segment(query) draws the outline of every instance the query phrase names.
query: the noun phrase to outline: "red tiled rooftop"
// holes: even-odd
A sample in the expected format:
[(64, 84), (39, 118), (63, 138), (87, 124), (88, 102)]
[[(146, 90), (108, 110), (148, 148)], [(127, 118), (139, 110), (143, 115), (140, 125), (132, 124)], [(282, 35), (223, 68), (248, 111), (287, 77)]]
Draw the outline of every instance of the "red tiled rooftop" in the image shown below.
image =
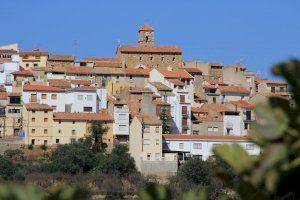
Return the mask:
[(38, 49), (34, 49), (36, 50), (24, 51), (20, 51), (19, 54), (21, 57), (28, 56), (48, 56), (49, 53), (46, 51), (42, 51)]
[(157, 105), (164, 106), (169, 106), (171, 105), (167, 102), (157, 99), (158, 100), (153, 100), (153, 103)]
[(12, 73), (11, 74), (15, 76), (33, 76), (33, 74), (31, 70), (18, 70), (20, 71), (16, 71)]
[(62, 88), (70, 88), (71, 86), (70, 82), (66, 80), (62, 79), (48, 79), (47, 82), (49, 83), (49, 87), (50, 86)]
[(214, 140), (221, 141), (248, 141), (248, 138), (245, 136), (224, 135), (210, 134), (188, 135), (190, 134), (163, 134), (163, 138), (167, 140), (211, 140), (216, 141)]
[(249, 102), (243, 100), (239, 100), (238, 101), (234, 101), (230, 102), (238, 106), (239, 107), (245, 108), (249, 108), (249, 109), (253, 108), (253, 104)]
[(137, 87), (130, 87), (129, 90), (131, 92), (135, 92), (148, 93), (152, 93), (152, 92), (149, 88)]
[(42, 85), (24, 85), (23, 87), (23, 91), (39, 91), (54, 92), (65, 92), (65, 90), (57, 87)]
[(67, 67), (66, 69), (66, 73), (71, 74), (93, 74), (93, 68), (89, 67)]
[(236, 93), (243, 94), (247, 94), (249, 95), (250, 93), (247, 89), (241, 86), (219, 86), (219, 89), (221, 93)]
[(5, 100), (9, 97), (8, 96), (7, 92), (0, 92), (0, 100)]
[(202, 74), (202, 71), (199, 69), (195, 67), (184, 67), (183, 69), (187, 71), (188, 73), (193, 74)]
[(165, 78), (171, 78), (188, 79), (193, 79), (193, 76), (186, 71), (187, 70), (180, 69), (174, 70), (158, 69), (159, 72), (164, 75)]
[(168, 81), (172, 83), (176, 86), (183, 86), (186, 84), (178, 79), (168, 79)]
[(30, 104), (25, 104), (26, 109), (29, 110), (53, 110), (53, 109), (50, 105), (46, 104), (32, 103), (28, 103)]
[(148, 24), (145, 25), (141, 27), (140, 27), (139, 31), (153, 31), (154, 30), (152, 26)]
[(113, 117), (111, 115), (110, 116), (106, 110), (104, 110), (97, 113), (73, 113), (59, 112), (53, 113), (54, 117), (53, 115), (54, 120), (72, 120), (77, 121), (75, 120), (82, 121), (113, 121)]
[(75, 79), (71, 80), (72, 85), (73, 84), (77, 84), (84, 85), (88, 86), (92, 84), (90, 80), (78, 79)]

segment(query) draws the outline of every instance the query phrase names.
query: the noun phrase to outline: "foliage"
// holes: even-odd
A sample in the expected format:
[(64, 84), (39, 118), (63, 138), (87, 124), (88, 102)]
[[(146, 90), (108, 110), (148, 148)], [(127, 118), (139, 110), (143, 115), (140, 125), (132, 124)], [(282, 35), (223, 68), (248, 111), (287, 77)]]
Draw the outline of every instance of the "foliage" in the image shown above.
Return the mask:
[(34, 149), (34, 145), (33, 144), (29, 144), (28, 147), (29, 150), (33, 150)]
[(6, 180), (4, 181), (11, 180), (23, 180), (24, 178), (24, 177), (21, 171), (19, 170), (15, 164), (14, 164), (8, 159), (0, 155), (0, 180)]
[(93, 149), (97, 152), (102, 151), (106, 148), (106, 144), (104, 143), (103, 142), (103, 136), (108, 130), (108, 128), (102, 122), (98, 121), (93, 121), (91, 124), (90, 128), (89, 126), (89, 131), (91, 134), (91, 138), (93, 142)]
[(161, 118), (162, 124), (162, 132), (163, 134), (167, 134), (170, 133), (170, 128), (167, 123), (167, 121), (168, 117), (166, 113), (166, 109), (163, 109), (161, 113), (160, 120)]
[(219, 175), (228, 186), (236, 191), (242, 199), (300, 199), (300, 193), (297, 183), (300, 177), (300, 85), (300, 61), (293, 60), (289, 62), (280, 64), (273, 68), (273, 72), (277, 75), (282, 75), (288, 82), (294, 95), (292, 101), (296, 104), (291, 106), (289, 100), (279, 97), (270, 97), (268, 104), (263, 104), (257, 105), (255, 109), (257, 121), (255, 129), (251, 134), (250, 137), (257, 145), (261, 147), (262, 153), (258, 158), (254, 158), (248, 155), (244, 149), (235, 145), (232, 146), (224, 145), (219, 146), (214, 149), (215, 154), (229, 165), (238, 176), (238, 181), (234, 183), (220, 171)]
[(9, 159), (15, 162), (17, 162), (24, 161), (25, 157), (24, 156), (24, 151), (20, 149), (8, 149), (10, 150), (6, 150), (4, 153), (4, 156)]

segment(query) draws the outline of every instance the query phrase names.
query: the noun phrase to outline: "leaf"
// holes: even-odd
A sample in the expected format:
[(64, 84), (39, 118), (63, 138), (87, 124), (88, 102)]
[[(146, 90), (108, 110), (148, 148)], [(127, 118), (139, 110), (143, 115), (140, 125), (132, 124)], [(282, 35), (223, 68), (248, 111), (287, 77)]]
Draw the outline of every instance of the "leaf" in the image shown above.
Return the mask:
[(256, 118), (257, 120), (256, 121), (257, 123), (255, 127), (255, 131), (259, 134), (265, 139), (270, 140), (274, 140), (280, 138), (283, 134), (283, 133), (286, 129), (289, 123), (288, 117), (287, 116), (284, 111), (280, 108), (272, 108), (268, 105), (264, 105), (260, 104), (255, 107)]
[(253, 165), (256, 160), (256, 158), (249, 155), (240, 145), (236, 144), (231, 144), (233, 145), (222, 145), (216, 146), (213, 150), (215, 154), (231, 166), (235, 172), (239, 174), (253, 166)]

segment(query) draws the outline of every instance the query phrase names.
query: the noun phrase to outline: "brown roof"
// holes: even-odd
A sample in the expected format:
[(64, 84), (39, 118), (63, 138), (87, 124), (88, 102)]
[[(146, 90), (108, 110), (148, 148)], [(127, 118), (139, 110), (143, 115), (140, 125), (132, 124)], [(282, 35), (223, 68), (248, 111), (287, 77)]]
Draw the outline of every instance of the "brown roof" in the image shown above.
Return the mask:
[(72, 90), (74, 91), (96, 91), (97, 88), (92, 86), (79, 86), (81, 87), (77, 87)]
[(70, 83), (74, 84), (78, 84), (88, 86), (92, 84), (90, 80), (78, 79), (74, 79), (70, 81), (72, 82)]
[(94, 62), (94, 67), (106, 67), (117, 68), (121, 68), (121, 61), (117, 58), (105, 58), (91, 57), (87, 57), (82, 60), (87, 61)]
[(194, 116), (198, 122), (208, 121), (211, 122), (215, 122), (219, 121), (217, 122), (223, 121), (221, 116), (214, 116), (208, 115), (206, 116)]
[(214, 85), (218, 84), (219, 85), (227, 85), (222, 81), (224, 80), (216, 79), (211, 79), (207, 81), (209, 84)]
[(143, 123), (147, 124), (148, 125), (161, 125), (161, 122), (157, 117), (145, 114), (146, 113), (137, 113), (135, 116)]
[(267, 80), (265, 81), (267, 85), (289, 85), (287, 83), (283, 81), (273, 80)]
[(129, 90), (129, 92), (135, 92), (148, 93), (152, 93), (152, 92), (149, 88), (137, 87), (130, 87)]
[(181, 54), (182, 52), (181, 48), (178, 46), (157, 46), (151, 45), (147, 46), (141, 45), (134, 46), (136, 45), (121, 45), (123, 46), (119, 46), (118, 49), (121, 52), (126, 52), (143, 53), (174, 53)]
[(171, 70), (162, 69), (158, 69), (159, 72), (164, 75), (165, 78), (171, 78), (188, 79), (193, 79), (193, 76), (186, 71), (187, 70), (180, 69), (169, 71)]
[(250, 93), (247, 89), (241, 86), (219, 86), (219, 89), (221, 93), (232, 93), (245, 94), (249, 95)]
[(66, 68), (68, 67), (64, 67), (60, 65), (52, 65), (52, 63), (50, 67), (49, 65), (45, 68), (45, 72), (55, 72), (66, 73)]
[(62, 88), (70, 88), (71, 86), (70, 82), (66, 80), (62, 79), (48, 79), (47, 82), (49, 82), (49, 86), (57, 87)]
[(17, 51), (10, 49), (0, 49), (0, 54), (7, 54), (12, 55), (13, 54), (17, 54)]
[(8, 96), (7, 92), (0, 92), (0, 100), (5, 100), (9, 97)]
[(153, 31), (154, 30), (152, 26), (148, 24), (145, 25), (141, 27), (140, 27), (139, 31)]
[(156, 88), (158, 89), (156, 90), (163, 91), (172, 91), (172, 88), (169, 87), (160, 82), (148, 82), (155, 87)]
[(11, 74), (15, 76), (33, 76), (33, 74), (31, 70), (18, 70), (20, 71), (16, 71), (12, 73)]
[(224, 135), (210, 134), (201, 134), (197, 135), (183, 134), (163, 134), (163, 138), (167, 140), (212, 140), (225, 141), (223, 140), (230, 141), (248, 141), (248, 138), (245, 136)]
[(253, 108), (253, 104), (249, 102), (243, 100), (239, 100), (237, 101), (232, 101), (231, 103), (239, 107), (245, 108), (249, 108), (249, 109)]
[(26, 109), (29, 110), (53, 110), (53, 109), (50, 105), (46, 104), (32, 103), (28, 103), (30, 104), (25, 104)]
[(164, 106), (169, 106), (171, 105), (167, 102), (157, 99), (152, 101), (154, 102), (153, 103), (157, 105)]
[(178, 79), (168, 79), (168, 81), (169, 81), (175, 85), (178, 86), (183, 86), (186, 84)]
[(34, 49), (36, 50), (26, 51), (20, 51), (19, 54), (21, 57), (28, 56), (48, 56), (49, 53), (46, 51), (41, 51), (38, 49)]
[(54, 117), (53, 115), (54, 120), (65, 120), (82, 121), (113, 121), (113, 117), (112, 116), (108, 114), (107, 110), (102, 110), (102, 111), (95, 113), (73, 113), (59, 112), (53, 113)]
[(120, 98), (115, 98), (110, 95), (107, 95), (107, 101), (108, 101), (114, 104), (119, 105), (124, 105), (128, 103), (124, 101), (126, 100), (120, 100)]
[(192, 107), (192, 113), (208, 113), (208, 110), (202, 107)]
[(210, 63), (210, 66), (214, 66), (223, 67), (224, 65), (222, 63), (218, 62), (214, 63)]
[(184, 67), (183, 69), (187, 71), (188, 73), (193, 74), (202, 74), (202, 71), (199, 69), (195, 67)]
[(23, 87), (23, 91), (40, 91), (55, 92), (65, 92), (65, 90), (57, 87), (42, 85), (24, 85)]
[(55, 54), (50, 54), (48, 57), (48, 61), (67, 61), (72, 62), (76, 59), (75, 58), (73, 55), (69, 55)]
[(149, 76), (149, 74), (151, 70), (149, 69), (125, 69), (123, 70), (126, 75), (136, 75)]
[(67, 67), (66, 69), (66, 73), (71, 74), (93, 74), (93, 68), (89, 67)]
[(107, 68), (95, 67), (94, 69), (94, 73), (97, 74), (113, 75), (120, 75), (124, 74), (124, 73), (123, 69), (119, 68)]
[(7, 96), (20, 96), (18, 97), (22, 96), (22, 93), (21, 92), (12, 92), (7, 94), (9, 95)]

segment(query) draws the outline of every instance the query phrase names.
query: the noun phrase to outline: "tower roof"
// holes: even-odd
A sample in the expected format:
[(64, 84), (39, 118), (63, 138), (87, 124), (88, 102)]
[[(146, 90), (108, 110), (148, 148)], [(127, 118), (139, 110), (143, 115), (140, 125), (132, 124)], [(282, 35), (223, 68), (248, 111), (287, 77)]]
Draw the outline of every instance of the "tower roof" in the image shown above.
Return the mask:
[(138, 30), (141, 31), (154, 31), (153, 27), (151, 25), (147, 24), (143, 26)]

